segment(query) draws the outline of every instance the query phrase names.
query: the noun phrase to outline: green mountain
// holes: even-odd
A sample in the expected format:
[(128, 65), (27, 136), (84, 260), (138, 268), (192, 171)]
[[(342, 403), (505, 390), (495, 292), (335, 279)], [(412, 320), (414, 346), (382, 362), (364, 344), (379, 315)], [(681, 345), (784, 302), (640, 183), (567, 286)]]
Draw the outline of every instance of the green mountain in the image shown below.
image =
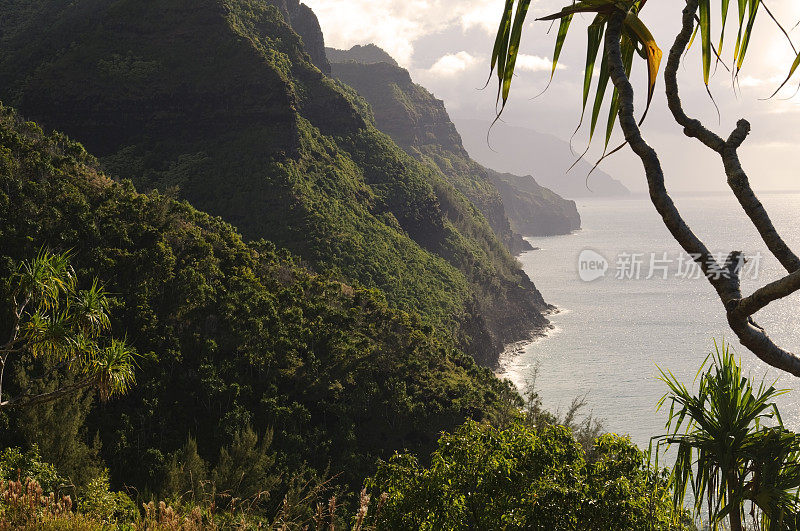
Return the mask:
[(0, 5), (0, 98), (46, 128), (60, 130), (81, 141), (112, 176), (131, 179), (140, 190), (172, 190), (192, 204), (235, 225), (248, 240), (264, 238), (304, 259), (316, 271), (331, 271), (345, 283), (381, 290), (391, 308), (420, 314), (430, 325), (453, 334), (459, 345), (486, 365), (495, 363), (504, 343), (528, 337), (531, 330), (545, 326), (545, 302), (493, 231), (479, 211), (436, 170), (413, 159), (374, 126), (370, 107), (348, 87), (324, 75), (313, 63), (303, 44), (311, 41), (318, 57), (322, 38), (312, 13), (294, 0), (268, 2), (264, 0), (11, 0)]
[(570, 232), (580, 229), (580, 217), (577, 212), (575, 202), (571, 200), (566, 200), (548, 188), (541, 186), (531, 175), (521, 176), (508, 173), (500, 173), (493, 170), (487, 170), (489, 179), (499, 192), (511, 225), (512, 230), (518, 233), (535, 236), (545, 236)]
[[(508, 386), (454, 347), (446, 334), (435, 331), (416, 315), (391, 309), (376, 290), (355, 288), (307, 270), (299, 258), (263, 241), (246, 244), (231, 225), (159, 193), (137, 194), (130, 181), (112, 182), (83, 147), (60, 134), (45, 135), (35, 123), (23, 122), (7, 108), (0, 106), (0, 278), (7, 278), (22, 261), (35, 255), (43, 246), (60, 250), (70, 249), (79, 279), (98, 277), (117, 300), (112, 309), (114, 334), (127, 337), (141, 355), (136, 372), (137, 383), (128, 396), (100, 405), (85, 395), (24, 411), (0, 412), (0, 446), (37, 444), (42, 454), (73, 480), (96, 453), (111, 470), (115, 484), (135, 487), (141, 495), (161, 492), (174, 454), (192, 437), (196, 440), (201, 456), (212, 463), (239, 431), (251, 427), (262, 436), (272, 430), (279, 471), (287, 482), (308, 467), (357, 489), (378, 458), (404, 448), (425, 452), (433, 448), (441, 430), (450, 430), (467, 418), (490, 419), (506, 411), (516, 398)], [(6, 397), (46, 369), (28, 360), (6, 370)], [(0, 324), (7, 331), (13, 321), (5, 306), (0, 310)], [(9, 296), (3, 284), (2, 301)]]
[(330, 63), (340, 63), (350, 61), (354, 61), (359, 63), (368, 64), (384, 62), (394, 66), (398, 66), (397, 62), (386, 51), (372, 43), (364, 45), (356, 45), (347, 50), (343, 50), (327, 47), (325, 49), (326, 56)]
[[(414, 83), (408, 71), (400, 67), (380, 48), (371, 44), (371, 47), (355, 47), (347, 51), (327, 48), (328, 57), (332, 65), (332, 75), (351, 86), (369, 102), (374, 113), (376, 126), (412, 156), (434, 168), (477, 206), (486, 218), (495, 232), (509, 248), (516, 252), (529, 248), (520, 235), (539, 236), (567, 234), (580, 228), (580, 218), (575, 204), (540, 186), (526, 182), (522, 189), (472, 160), (462, 144), (461, 136), (448, 115), (443, 102), (437, 99), (423, 87)], [(509, 208), (508, 202), (514, 202), (514, 208)]]

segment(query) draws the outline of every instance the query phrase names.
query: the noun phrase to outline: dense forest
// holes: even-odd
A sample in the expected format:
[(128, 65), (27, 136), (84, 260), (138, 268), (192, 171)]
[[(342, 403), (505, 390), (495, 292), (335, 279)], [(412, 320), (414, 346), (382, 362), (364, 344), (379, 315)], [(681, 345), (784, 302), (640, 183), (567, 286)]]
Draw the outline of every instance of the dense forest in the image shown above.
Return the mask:
[[(378, 291), (345, 285), (329, 275), (317, 275), (304, 268), (298, 258), (263, 240), (245, 244), (232, 226), (162, 194), (137, 194), (130, 182), (115, 183), (99, 170), (96, 160), (62, 135), (47, 136), (34, 123), (22, 122), (14, 112), (3, 107), (1, 137), (2, 206), (0, 210), (3, 277), (9, 277), (21, 261), (36, 254), (39, 248), (70, 249), (79, 278), (98, 277), (115, 297), (113, 327), (141, 352), (136, 386), (127, 397), (98, 406), (89, 395), (2, 416), (4, 445), (33, 444), (78, 484), (102, 462), (111, 468), (113, 482), (160, 494), (171, 455), (192, 437), (202, 455), (211, 460), (239, 433), (250, 428), (261, 437), (271, 431), (279, 467), (296, 472), (306, 466), (340, 476), (342, 483), (357, 487), (379, 457), (388, 457), (395, 448), (432, 449), (439, 432), (456, 426), (466, 418), (489, 419), (505, 414), (518, 400), (511, 389), (454, 347), (452, 340), (414, 315), (391, 309)], [(12, 381), (22, 387), (45, 369), (32, 360), (16, 368)]]
[(415, 160), (374, 127), (372, 111), (353, 89), (326, 76), (312, 63), (300, 37), (284, 20), (286, 6), (258, 0), (145, 3), (136, 1), (25, 1), (5, 3), (0, 12), (10, 23), (0, 38), (0, 99), (47, 129), (61, 130), (82, 142), (112, 176), (131, 179), (141, 191), (178, 189), (178, 197), (235, 225), (246, 239), (265, 238), (299, 256), (317, 270), (334, 271), (342, 280), (382, 290), (392, 308), (419, 313), (435, 326), (452, 331), (460, 347), (487, 365), (495, 363), (504, 343), (527, 338), (532, 330), (545, 326), (547, 305), (482, 215), (438, 170)]
[[(105, 290), (110, 333), (131, 347), (133, 379), (113, 397), (100, 386), (80, 386), (74, 361), (31, 348), (3, 369), (0, 402), (0, 526), (54, 529), (198, 529), (209, 528), (344, 529), (605, 529), (690, 529), (684, 511), (672, 503), (669, 476), (626, 438), (603, 434), (597, 424), (548, 414), (533, 391), (526, 397), (492, 372), (506, 343), (526, 339), (546, 327), (549, 307), (508, 248), (522, 248), (521, 234), (550, 216), (576, 229), (576, 206), (543, 188), (486, 170), (468, 157), (442, 105), (389, 61), (381, 64), (403, 79), (403, 92), (395, 95), (437, 123), (401, 121), (400, 128), (440, 129), (406, 140), (381, 126), (386, 113), (354, 79), (349, 81), (328, 59), (314, 12), (294, 0), (9, 0), (0, 7), (0, 327), (13, 331), (21, 323), (14, 281), (40, 257), (59, 252), (78, 288)], [(70, 397), (13, 408), (1, 399), (74, 388)], [(34, 323), (28, 334), (66, 334), (45, 323)]]

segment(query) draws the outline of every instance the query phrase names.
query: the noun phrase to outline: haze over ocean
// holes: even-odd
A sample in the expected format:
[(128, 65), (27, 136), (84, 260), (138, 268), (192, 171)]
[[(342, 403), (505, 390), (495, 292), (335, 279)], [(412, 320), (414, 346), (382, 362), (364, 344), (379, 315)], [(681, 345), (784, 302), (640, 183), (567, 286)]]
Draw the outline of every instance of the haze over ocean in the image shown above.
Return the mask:
[[(574, 397), (587, 394), (588, 406), (610, 432), (629, 433), (636, 444), (646, 448), (652, 436), (663, 433), (668, 410), (654, 411), (667, 386), (657, 380), (658, 366), (671, 371), (687, 385), (691, 385), (699, 367), (713, 347), (713, 339), (730, 339), (756, 382), (765, 374), (770, 382), (779, 375), (741, 346), (728, 328), (720, 302), (705, 278), (687, 279), (686, 258), (667, 231), (647, 197), (625, 199), (578, 199), (584, 229), (574, 235), (528, 239), (537, 250), (520, 255), (520, 261), (548, 302), (561, 310), (550, 318), (555, 328), (549, 335), (504, 356), (502, 373), (522, 390), (538, 364), (537, 388), (547, 409), (565, 411)], [(739, 250), (753, 257), (742, 285), (744, 295), (781, 276), (783, 269), (769, 253), (730, 192), (695, 196), (675, 196), (675, 202), (689, 224), (715, 254)], [(756, 320), (782, 347), (795, 352), (800, 348), (800, 295), (796, 294), (756, 314)], [(771, 193), (760, 196), (778, 229), (793, 249), (800, 250), (800, 228), (792, 220), (800, 208), (800, 193)], [(794, 389), (778, 401), (784, 421), (789, 429), (800, 429), (800, 379), (781, 375), (777, 386)], [(580, 279), (577, 257), (588, 248), (608, 260), (606, 275), (589, 283)], [(749, 278), (755, 271), (757, 265), (758, 280)]]

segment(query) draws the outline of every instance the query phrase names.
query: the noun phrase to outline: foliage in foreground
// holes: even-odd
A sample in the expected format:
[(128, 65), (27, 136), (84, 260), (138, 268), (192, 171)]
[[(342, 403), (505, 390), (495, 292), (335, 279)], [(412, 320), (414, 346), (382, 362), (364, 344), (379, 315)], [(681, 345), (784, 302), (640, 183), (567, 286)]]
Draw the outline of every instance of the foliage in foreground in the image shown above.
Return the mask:
[(135, 492), (114, 492), (109, 483), (107, 472), (103, 471), (83, 488), (78, 488), (59, 475), (53, 466), (42, 461), (35, 446), (31, 451), (22, 453), (17, 449), (7, 449), (0, 453), (0, 529), (132, 529), (153, 530), (158, 529), (185, 530), (243, 528), (294, 529), (374, 529), (370, 524), (379, 513), (386, 500), (385, 495), (372, 504), (368, 494), (363, 490), (355, 505), (343, 503), (330, 494), (325, 485), (302, 485), (288, 493), (274, 509), (266, 510), (260, 498), (269, 496), (269, 492), (262, 492), (247, 498), (233, 498), (199, 488), (181, 496), (158, 502), (141, 502), (137, 508)]
[[(305, 529), (404, 529), (679, 530), (697, 529), (683, 508), (685, 491), (690, 488), (699, 508), (706, 502), (711, 526), (732, 515), (731, 529), (793, 530), (797, 528), (799, 437), (783, 428), (773, 399), (781, 392), (765, 384), (755, 388), (744, 375), (726, 344), (710, 357), (713, 364), (700, 375), (698, 392), (693, 395), (671, 375), (664, 374), (673, 404), (669, 419), (674, 431), (662, 441), (679, 447), (674, 471), (660, 469), (626, 437), (609, 434), (595, 436), (599, 428), (591, 418), (575, 423), (579, 399), (562, 420), (542, 410), (537, 393), (530, 392), (528, 406), (520, 415), (490, 422), (469, 421), (439, 438), (437, 449), (430, 456), (399, 453), (380, 464), (359, 497), (340, 497), (330, 484), (296, 476), (288, 489), (280, 488), (269, 437), (261, 439), (250, 429), (236, 434), (231, 445), (222, 449), (214, 464), (199, 456), (197, 443), (191, 439), (173, 455), (165, 485), (166, 501), (155, 503), (135, 492), (114, 492), (104, 471), (80, 488), (73, 485), (34, 451), (5, 450), (0, 459), (0, 526), (40, 529), (99, 529), (104, 526), (152, 529), (256, 528)], [(761, 426), (768, 418), (779, 421), (776, 427)], [(752, 506), (752, 527), (743, 509)]]
[[(0, 409), (10, 407), (28, 407), (68, 396), (86, 388), (95, 388), (103, 399), (126, 393), (134, 381), (134, 351), (121, 340), (106, 337), (110, 324), (109, 308), (111, 300), (96, 278), (87, 289), (79, 289), (78, 280), (69, 260), (69, 253), (53, 253), (42, 249), (34, 259), (23, 261), (10, 283), (10, 302), (11, 328), (8, 341), (0, 347)], [(4, 377), (11, 364), (26, 355), (49, 370), (43, 379), (60, 367), (71, 376), (73, 381), (68, 384), (56, 385), (53, 390), (38, 393), (30, 388), (21, 388), (17, 396), (3, 397)]]
[[(703, 368), (711, 361), (710, 366), (700, 374), (697, 391), (693, 394), (670, 373), (662, 371), (662, 380), (669, 386), (669, 393), (662, 398), (660, 405), (670, 400), (670, 412), (667, 427), (672, 433), (660, 438), (659, 445), (677, 445), (677, 457), (673, 472), (675, 480), (674, 500), (675, 506), (683, 506), (686, 492), (690, 491), (695, 501), (694, 508), (696, 515), (707, 509), (709, 522), (715, 526), (727, 517), (733, 531), (740, 531), (747, 522), (746, 512), (751, 516), (753, 529), (772, 530), (795, 530), (800, 521), (800, 436), (784, 428), (774, 398), (787, 392), (761, 382), (757, 387), (745, 376), (729, 344), (723, 343), (704, 361)], [(764, 425), (771, 421), (775, 426)]]
[(562, 426), (547, 426), (538, 430), (518, 421), (503, 429), (468, 421), (451, 434), (442, 437), (427, 466), (410, 454), (398, 454), (381, 465), (371, 484), (375, 492), (388, 492), (388, 500), (379, 522), (380, 526), (389, 529), (535, 529), (548, 530), (611, 529), (687, 529), (682, 512), (673, 512), (667, 472), (650, 470), (644, 454), (627, 438), (609, 434), (597, 438), (594, 443), (594, 458), (590, 460), (569, 429)]
[(629, 530), (640, 529), (676, 530), (691, 529), (682, 512), (673, 512), (667, 472), (649, 469), (645, 455), (626, 438), (608, 434), (595, 439), (593, 457), (589, 458), (568, 427), (553, 425), (535, 427), (523, 421), (512, 421), (505, 429), (471, 421), (439, 439), (439, 446), (427, 467), (411, 454), (398, 454), (382, 465), (353, 505), (326, 494), (324, 485), (302, 487), (283, 497), (282, 503), (269, 510), (259, 503), (259, 496), (234, 500), (218, 496), (201, 482), (168, 502), (145, 502), (138, 509), (127, 494), (112, 491), (103, 473), (78, 494), (33, 453), (6, 452), (0, 462), (0, 471), (7, 475), (14, 466), (21, 466), (15, 474), (28, 479), (3, 481), (0, 496), (0, 528), (7, 526), (41, 529), (99, 529), (105, 526), (139, 529), (211, 529), (228, 527), (286, 529), (455, 529)]

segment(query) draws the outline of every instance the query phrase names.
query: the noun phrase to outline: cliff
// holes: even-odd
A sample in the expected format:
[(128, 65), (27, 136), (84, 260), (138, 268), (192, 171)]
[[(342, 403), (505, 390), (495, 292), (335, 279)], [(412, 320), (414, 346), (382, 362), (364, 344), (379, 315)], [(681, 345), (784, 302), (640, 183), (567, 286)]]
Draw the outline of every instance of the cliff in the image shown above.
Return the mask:
[[(374, 113), (376, 126), (388, 135), (412, 156), (437, 168), (449, 182), (470, 199), (486, 218), (498, 237), (516, 253), (530, 247), (520, 235), (535, 236), (565, 234), (579, 227), (580, 221), (574, 203), (565, 201), (548, 190), (537, 186), (522, 190), (513, 190), (514, 185), (505, 180), (504, 191), (499, 189), (493, 172), (472, 160), (462, 144), (461, 136), (449, 116), (442, 101), (437, 99), (423, 87), (414, 83), (408, 71), (386, 61), (379, 62), (386, 53), (373, 45), (369, 55), (359, 46), (347, 51), (327, 49), (333, 75), (354, 88), (369, 102)], [(513, 199), (515, 206), (510, 210), (503, 195)]]
[[(113, 298), (113, 331), (137, 349), (136, 383), (127, 395), (104, 403), (82, 392), (63, 400), (27, 409), (3, 410), (0, 446), (34, 445), (67, 476), (80, 467), (109, 468), (114, 485), (162, 496), (172, 458), (191, 438), (211, 465), (236, 432), (250, 427), (261, 436), (274, 435), (269, 451), (276, 459), (270, 474), (281, 475), (280, 493), (309, 468), (332, 483), (358, 491), (379, 458), (388, 459), (396, 450), (431, 451), (442, 430), (451, 430), (468, 418), (490, 421), (506, 409), (513, 398), (507, 386), (456, 348), (443, 330), (434, 330), (417, 316), (389, 308), (378, 291), (344, 285), (329, 276), (310, 273), (300, 258), (263, 241), (246, 243), (231, 225), (160, 193), (137, 194), (130, 182), (117, 183), (104, 174), (93, 156), (61, 134), (47, 134), (0, 104), (0, 278), (7, 279), (44, 247), (59, 252), (70, 250), (70, 261), (80, 279), (98, 278)], [(51, 391), (52, 379), (69, 377), (55, 365), (51, 375), (40, 360), (11, 357), (5, 368), (5, 398), (31, 388)], [(243, 476), (251, 462), (235, 463)], [(0, 320), (6, 329), (12, 325), (5, 311)], [(34, 380), (44, 372), (48, 376), (42, 384)]]
[(563, 234), (581, 229), (581, 219), (574, 201), (564, 199), (549, 189), (539, 185), (532, 176), (521, 176), (489, 170), (489, 178), (500, 193), (513, 230), (522, 234), (533, 236), (548, 236), (554, 234)]
[[(576, 162), (577, 154), (570, 147), (569, 143), (551, 135), (534, 130), (537, 124), (533, 124), (529, 127), (520, 127), (498, 122), (493, 125), (488, 121), (456, 117), (455, 121), (467, 150), (475, 159), (501, 172), (519, 175), (532, 175), (537, 183), (550, 189), (563, 197), (572, 199), (586, 197), (624, 197), (630, 195), (630, 191), (619, 181), (604, 171), (602, 165), (592, 171), (594, 162), (586, 159)], [(487, 135), (490, 131), (490, 144), (487, 144)], [(574, 164), (573, 169), (567, 171)]]
[(267, 239), (303, 258), (314, 270), (325, 271), (347, 283), (379, 290), (393, 309), (419, 314), (431, 326), (454, 335), (456, 342), (483, 363), (493, 365), (504, 343), (527, 337), (531, 330), (546, 325), (544, 300), (481, 215), (439, 172), (414, 160), (374, 126), (368, 105), (349, 88), (325, 76), (314, 64), (303, 43), (321, 40), (321, 33), (302, 38), (285, 19), (315, 30), (315, 22), (297, 2), (272, 3), (261, 0), (173, 0), (169, 2), (86, 0), (14, 0), (0, 5), (0, 18), (9, 22), (0, 33), (0, 97), (49, 129), (63, 130), (97, 155), (103, 168), (115, 177), (131, 179), (142, 190), (169, 189), (197, 207), (233, 223), (248, 240)]
[(323, 34), (318, 19), (312, 9), (298, 0), (268, 0), (279, 8), (284, 19), (302, 39), (305, 50), (308, 54), (313, 64), (326, 74), (330, 74), (331, 67), (326, 55), (326, 51)]

